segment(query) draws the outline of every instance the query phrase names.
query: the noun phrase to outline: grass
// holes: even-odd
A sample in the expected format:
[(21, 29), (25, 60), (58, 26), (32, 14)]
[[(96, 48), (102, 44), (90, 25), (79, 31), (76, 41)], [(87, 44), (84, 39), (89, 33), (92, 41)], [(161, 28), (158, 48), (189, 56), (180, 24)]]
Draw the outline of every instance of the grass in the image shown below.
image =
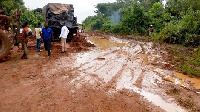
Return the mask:
[(174, 62), (171, 62), (178, 67), (179, 71), (183, 73), (192, 77), (195, 77), (200, 78), (200, 47), (196, 48), (189, 47), (185, 47), (180, 45), (166, 45), (165, 47), (169, 54), (175, 58)]

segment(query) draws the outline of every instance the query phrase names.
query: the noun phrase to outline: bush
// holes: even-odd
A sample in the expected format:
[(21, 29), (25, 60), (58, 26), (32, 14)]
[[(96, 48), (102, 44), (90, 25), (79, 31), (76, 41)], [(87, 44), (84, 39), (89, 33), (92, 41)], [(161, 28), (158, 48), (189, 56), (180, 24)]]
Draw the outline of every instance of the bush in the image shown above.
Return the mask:
[(160, 40), (163, 40), (164, 42), (180, 44), (187, 46), (190, 45), (196, 46), (200, 44), (199, 42), (200, 40), (199, 35), (200, 31), (199, 26), (200, 28), (200, 22), (198, 18), (200, 17), (200, 12), (198, 11), (196, 11), (188, 10), (186, 14), (187, 15), (183, 15), (182, 19), (178, 21), (172, 21), (168, 23), (166, 23), (164, 28), (161, 31), (158, 36), (159, 41)]

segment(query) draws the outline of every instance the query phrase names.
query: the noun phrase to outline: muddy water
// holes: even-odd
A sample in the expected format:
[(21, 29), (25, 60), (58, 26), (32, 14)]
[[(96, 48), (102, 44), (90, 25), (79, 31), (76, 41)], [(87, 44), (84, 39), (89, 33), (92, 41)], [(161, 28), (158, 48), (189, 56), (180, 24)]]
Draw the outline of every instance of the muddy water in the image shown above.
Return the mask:
[(181, 81), (187, 80), (191, 82), (195, 88), (200, 90), (200, 79), (192, 78), (181, 73), (174, 72), (176, 73), (173, 74), (177, 77), (181, 80), (183, 80)]
[(114, 47), (122, 47), (126, 44), (122, 43), (119, 43), (111, 41), (110, 41), (107, 39), (99, 38), (95, 38), (89, 37), (88, 39), (102, 50), (104, 50)]
[(112, 36), (112, 41), (107, 39), (88, 37), (89, 41), (95, 44), (100, 51), (96, 50), (96, 49), (85, 53), (79, 54), (74, 64), (74, 67), (78, 68), (78, 71), (84, 71), (81, 76), (75, 79), (79, 83), (78, 88), (81, 87), (81, 84), (88, 82), (95, 86), (95, 83), (100, 83), (101, 85), (106, 87), (110, 85), (112, 87), (108, 91), (108, 93), (116, 92), (123, 89), (127, 89), (135, 92), (139, 94), (149, 101), (158, 106), (164, 110), (168, 112), (184, 112), (185, 110), (178, 106), (171, 97), (166, 94), (163, 90), (158, 87), (159, 83), (162, 83), (163, 79), (161, 74), (168, 73), (168, 71), (157, 68), (149, 64), (152, 60), (152, 57), (162, 57), (157, 50), (151, 50), (151, 43), (146, 43), (142, 44), (137, 42), (124, 41), (120, 41)]

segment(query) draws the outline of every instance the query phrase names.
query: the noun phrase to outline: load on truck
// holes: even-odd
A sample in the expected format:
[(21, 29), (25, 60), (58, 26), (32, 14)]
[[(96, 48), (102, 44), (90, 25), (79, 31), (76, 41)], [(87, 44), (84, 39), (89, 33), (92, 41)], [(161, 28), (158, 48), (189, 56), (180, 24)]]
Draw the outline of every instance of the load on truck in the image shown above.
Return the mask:
[(42, 13), (45, 20), (45, 23), (48, 23), (48, 26), (53, 29), (54, 35), (54, 41), (56, 40), (60, 40), (59, 37), (59, 36), (61, 32), (62, 24), (65, 23), (69, 30), (69, 35), (68, 33), (67, 41), (70, 42), (73, 36), (73, 34), (77, 33), (77, 27), (78, 29), (77, 21), (77, 17), (74, 17), (74, 8), (72, 4), (68, 4), (54, 3), (49, 3), (43, 7)]

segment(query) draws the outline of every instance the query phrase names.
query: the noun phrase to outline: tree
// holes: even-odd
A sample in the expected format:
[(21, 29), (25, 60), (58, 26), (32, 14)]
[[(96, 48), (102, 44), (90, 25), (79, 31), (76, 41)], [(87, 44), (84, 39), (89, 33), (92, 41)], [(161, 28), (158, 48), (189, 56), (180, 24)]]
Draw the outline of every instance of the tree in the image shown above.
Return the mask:
[(20, 9), (20, 8), (24, 9), (25, 7), (24, 8), (24, 4), (23, 0), (2, 0), (0, 4), (0, 8), (5, 8), (6, 10), (6, 15), (10, 15), (9, 16), (13, 14), (11, 13), (13, 13), (15, 9)]
[(34, 12), (34, 10), (24, 10), (24, 11), (21, 17), (21, 22), (28, 22), (29, 26), (34, 27), (36, 27), (39, 21), (41, 23), (44, 21), (42, 16), (41, 13), (37, 12)]
[(148, 18), (145, 13), (143, 8), (142, 8), (138, 2), (133, 2), (130, 6), (123, 9), (122, 14), (123, 15), (122, 18), (121, 24), (123, 27), (123, 29), (124, 33), (129, 34), (144, 34), (146, 29), (147, 29), (148, 23)]
[(168, 15), (164, 15), (164, 9), (161, 3), (159, 2), (155, 2), (157, 3), (154, 3), (152, 7), (149, 11), (149, 13), (148, 11), (150, 22), (148, 23), (153, 25), (155, 30), (159, 32), (164, 26), (164, 16), (166, 16)]

